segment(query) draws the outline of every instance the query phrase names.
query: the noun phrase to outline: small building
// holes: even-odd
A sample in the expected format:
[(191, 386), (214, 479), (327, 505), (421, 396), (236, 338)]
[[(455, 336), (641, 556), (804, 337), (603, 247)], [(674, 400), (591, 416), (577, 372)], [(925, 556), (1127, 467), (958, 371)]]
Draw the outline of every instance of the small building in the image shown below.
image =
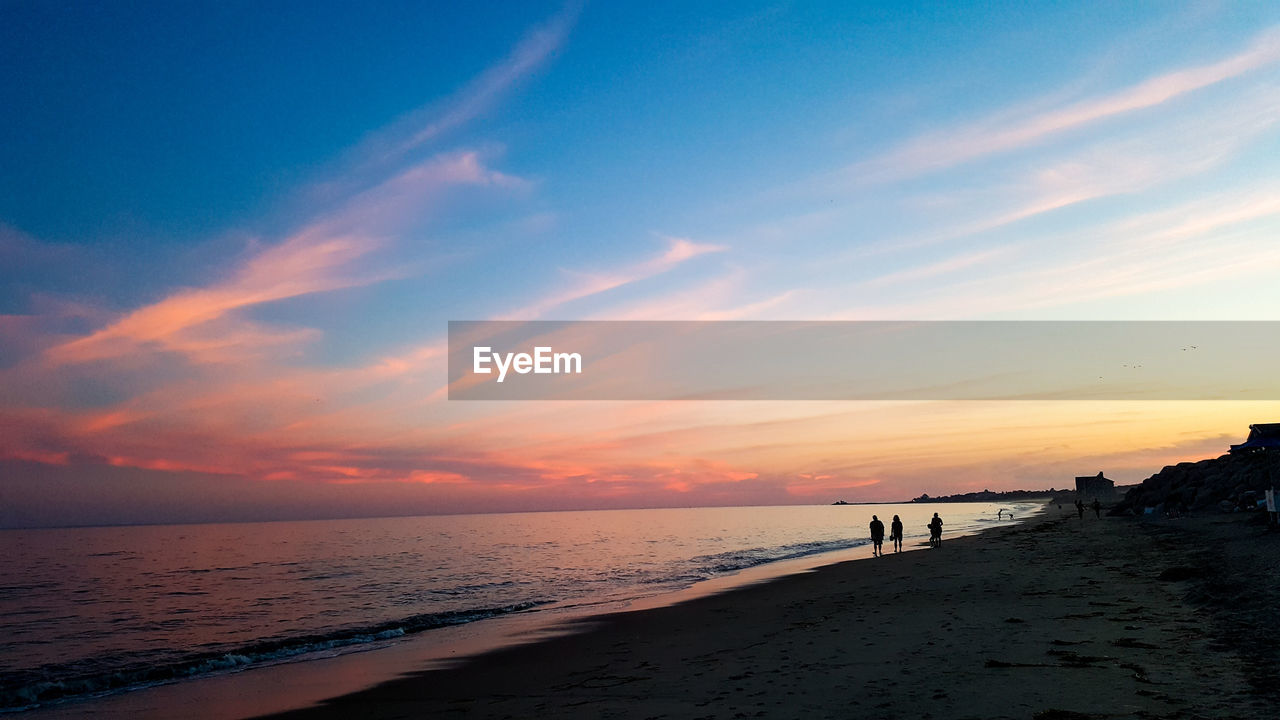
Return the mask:
[(1249, 429), (1249, 434), (1244, 443), (1230, 446), (1230, 453), (1235, 454), (1261, 451), (1272, 449), (1280, 449), (1280, 423), (1272, 423), (1268, 424), (1250, 424)]
[(1115, 492), (1115, 482), (1106, 478), (1101, 470), (1096, 476), (1078, 476), (1074, 479), (1077, 498), (1086, 502), (1096, 498), (1102, 501), (1114, 500)]

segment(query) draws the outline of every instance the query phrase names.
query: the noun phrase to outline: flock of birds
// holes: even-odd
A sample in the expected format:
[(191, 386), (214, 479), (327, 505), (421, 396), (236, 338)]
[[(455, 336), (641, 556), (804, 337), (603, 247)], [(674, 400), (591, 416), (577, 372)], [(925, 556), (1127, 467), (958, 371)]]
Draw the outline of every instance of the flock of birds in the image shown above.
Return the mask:
[[(1139, 369), (1144, 366), (1140, 364), (1128, 365), (1130, 364), (1122, 364), (1122, 368)], [(1190, 345), (1182, 348), (1181, 347), (1181, 351), (1195, 350), (1198, 346), (1194, 345)], [(1097, 378), (1101, 380), (1105, 377), (1101, 375)]]

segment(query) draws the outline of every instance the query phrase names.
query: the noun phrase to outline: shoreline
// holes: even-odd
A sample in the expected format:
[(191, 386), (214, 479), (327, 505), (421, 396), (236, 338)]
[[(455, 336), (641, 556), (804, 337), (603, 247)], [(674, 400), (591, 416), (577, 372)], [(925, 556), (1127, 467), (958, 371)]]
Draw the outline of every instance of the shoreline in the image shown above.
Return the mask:
[[(377, 718), (462, 715), (468, 717), (833, 717), (894, 715), (927, 718), (1271, 717), (1264, 673), (1274, 646), (1249, 648), (1223, 642), (1238, 608), (1196, 602), (1196, 593), (1223, 582), (1198, 542), (1207, 532), (1231, 547), (1242, 563), (1259, 557), (1254, 537), (1240, 537), (1239, 518), (1206, 518), (1196, 527), (1110, 518), (1078, 520), (1049, 508), (1024, 522), (946, 541), (940, 550), (852, 560), (671, 605), (588, 618), (576, 632), (474, 656), (455, 666), (421, 671), (311, 707), (270, 715), (278, 720), (318, 720), (354, 716)], [(1269, 610), (1275, 587), (1253, 610)], [(1268, 537), (1264, 547), (1280, 547), (1280, 538)]]
[[(173, 707), (191, 708), (186, 714), (195, 718), (249, 717), (311, 707), (334, 696), (366, 690), (402, 676), (407, 671), (444, 669), (480, 656), (583, 631), (599, 618), (660, 608), (815, 571), (834, 564), (872, 560), (869, 541), (861, 545), (750, 566), (679, 589), (623, 598), (591, 600), (487, 619), (473, 623), (434, 629), (420, 635), (382, 642), (328, 656), (314, 656), (108, 694), (53, 703), (21, 712), (21, 716), (41, 720), (56, 718), (141, 718), (170, 716)], [(951, 540), (1010, 526), (1008, 519), (1001, 525), (968, 527)], [(907, 537), (906, 553), (928, 549), (924, 536)], [(1013, 522), (1023, 522), (1041, 512), (1038, 504)]]

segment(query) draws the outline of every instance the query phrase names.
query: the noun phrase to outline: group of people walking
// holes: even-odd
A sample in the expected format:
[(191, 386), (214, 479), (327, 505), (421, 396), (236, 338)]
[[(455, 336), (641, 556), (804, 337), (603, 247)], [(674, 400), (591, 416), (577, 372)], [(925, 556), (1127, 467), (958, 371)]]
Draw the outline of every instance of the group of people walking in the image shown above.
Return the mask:
[(1096, 519), (1100, 519), (1100, 512), (1102, 508), (1101, 504), (1097, 498), (1094, 498), (1092, 503), (1086, 506), (1078, 497), (1074, 503), (1080, 520), (1083, 520), (1086, 507), (1090, 508), (1094, 511)]
[[(874, 514), (870, 526), (870, 530), (873, 547), (873, 556), (879, 557), (884, 554), (882, 547), (885, 531), (885, 525)], [(903, 533), (903, 524), (898, 515), (894, 515), (890, 525), (890, 539), (893, 543), (895, 553), (902, 551)], [(930, 547), (940, 547), (943, 522), (936, 511), (927, 527), (930, 531)]]

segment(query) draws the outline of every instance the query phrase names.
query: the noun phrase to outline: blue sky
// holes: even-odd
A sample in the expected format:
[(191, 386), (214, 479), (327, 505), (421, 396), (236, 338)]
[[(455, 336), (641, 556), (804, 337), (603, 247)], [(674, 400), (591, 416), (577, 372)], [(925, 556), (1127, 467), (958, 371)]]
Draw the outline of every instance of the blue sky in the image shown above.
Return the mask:
[[(1255, 72), (1170, 102), (1177, 107), (1120, 114), (1009, 152), (893, 181), (822, 181), (913, 139), (1043, 103), (1050, 106), (1126, 89), (1171, 69), (1211, 64), (1244, 47), (1276, 19), (1269, 4), (1060, 6), (1055, 5), (731, 4), (695, 10), (606, 3), (566, 9), (553, 5), (463, 9), (410, 3), (357, 7), (231, 4), (200, 8), (146, 4), (125, 8), (14, 6), (7, 10), (3, 128), (16, 142), (6, 143), (0, 219), (38, 241), (104, 249), (102, 291), (128, 305), (146, 297), (147, 275), (132, 268), (154, 264), (168, 285), (201, 282), (242, 253), (246, 236), (273, 239), (322, 209), (327, 197), (307, 197), (319, 185), (346, 179), (352, 154), (371, 137), (447, 109), (540, 24), (562, 24), (563, 37), (466, 120), (435, 137), (418, 152), (478, 151), (494, 169), (525, 179), (529, 187), (513, 196), (450, 199), (457, 206), (405, 234), (430, 237), (433, 261), (457, 248), (463, 278), (501, 275), (514, 303), (560, 269), (589, 270), (644, 257), (667, 235), (730, 241), (745, 265), (775, 252), (752, 236), (771, 226), (800, 225), (791, 242), (818, 258), (954, 221), (962, 212), (922, 213), (907, 202), (997, 204), (998, 181), (1018, 183), (1017, 172), (1114, 138), (1136, 144), (1168, 114), (1188, 118), (1172, 143), (1223, 130), (1196, 116), (1223, 96), (1231, 102), (1243, 83), (1265, 81), (1269, 73)], [(937, 247), (841, 268), (850, 280), (938, 256)], [(1214, 185), (1270, 170), (1237, 156), (1213, 168)], [(1275, 137), (1263, 136), (1235, 152), (1264, 156)], [(1122, 190), (1124, 210), (1160, 205)], [(816, 212), (840, 215), (818, 231), (803, 226)], [(1111, 212), (1110, 195), (1090, 204), (1091, 214)], [(775, 272), (777, 288), (810, 276), (807, 267), (792, 279)], [(1161, 197), (1176, 198), (1181, 178), (1170, 178)], [(954, 246), (1000, 244), (1001, 238), (971, 238)], [(1068, 210), (1051, 219), (1064, 227), (1074, 218)], [(500, 313), (480, 300), (474, 310)]]
[[(98, 464), (223, 477), (396, 480), (413, 471), (477, 486), (469, 501), (510, 492), (483, 483), (567, 455), (586, 416), (528, 409), (482, 415), (486, 429), (458, 435), (478, 411), (439, 402), (441, 344), (447, 319), (969, 319), (1277, 319), (1280, 215), (1280, 8), (1272, 3), (736, 3), (712, 5), (327, 3), (70, 5), (6, 3), (0, 12), (0, 339), (0, 398), (8, 421), (25, 429), (1, 451), (18, 462)], [(697, 489), (699, 474), (785, 478), (809, 449), (800, 446), (740, 468), (710, 440), (665, 450), (685, 479), (667, 482), (636, 458), (585, 458), (534, 506), (591, 500), (590, 477), (628, 477), (631, 501), (655, 502), (667, 485)], [(878, 477), (894, 498), (924, 486), (917, 472), (823, 451), (829, 493)], [(366, 457), (332, 472), (306, 458), (373, 445), (398, 460), (384, 468)], [(255, 465), (176, 459), (193, 439), (226, 455), (271, 456)], [(1223, 409), (1218, 421), (1188, 429), (1196, 452), (1246, 417)], [(542, 412), (543, 444), (495, 429)], [(948, 460), (987, 482), (1022, 482), (959, 457)], [(609, 442), (627, 446), (641, 426), (614, 427)], [(733, 432), (737, 424), (710, 410), (699, 422)], [(183, 431), (170, 444), (148, 442), (158, 427)], [(668, 430), (695, 421), (655, 410)], [(462, 508), (465, 502), (433, 497), (429, 507)], [(324, 413), (300, 401), (325, 393)], [(1061, 453), (1097, 451), (1087, 438)]]

